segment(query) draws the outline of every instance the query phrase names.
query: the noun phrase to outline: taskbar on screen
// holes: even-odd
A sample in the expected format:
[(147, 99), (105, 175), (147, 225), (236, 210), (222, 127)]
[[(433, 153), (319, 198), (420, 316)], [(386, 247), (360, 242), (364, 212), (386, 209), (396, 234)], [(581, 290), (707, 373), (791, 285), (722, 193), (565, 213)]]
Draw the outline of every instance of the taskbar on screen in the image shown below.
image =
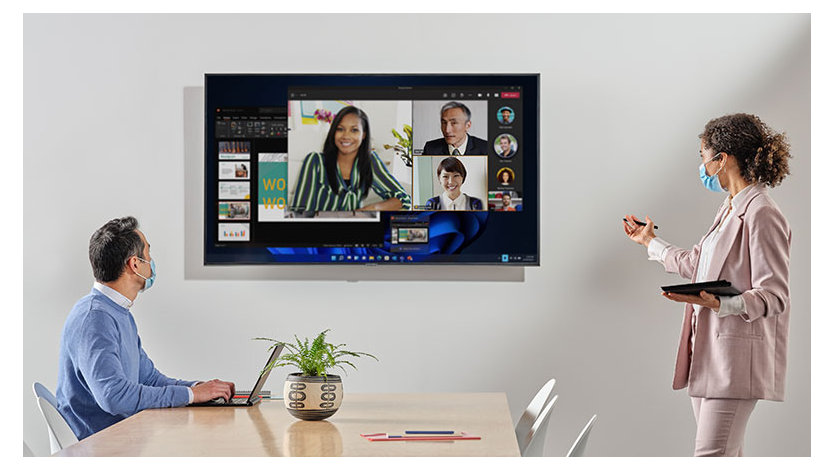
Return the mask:
[(480, 264), (485, 265), (511, 265), (538, 266), (538, 260), (536, 255), (505, 254), (491, 255), (447, 255), (435, 254), (431, 255), (409, 254), (389, 254), (365, 253), (361, 254), (349, 253), (307, 254), (280, 254), (272, 253), (272, 262), (278, 264), (372, 264), (376, 265), (401, 264), (446, 265), (456, 265), (460, 266)]

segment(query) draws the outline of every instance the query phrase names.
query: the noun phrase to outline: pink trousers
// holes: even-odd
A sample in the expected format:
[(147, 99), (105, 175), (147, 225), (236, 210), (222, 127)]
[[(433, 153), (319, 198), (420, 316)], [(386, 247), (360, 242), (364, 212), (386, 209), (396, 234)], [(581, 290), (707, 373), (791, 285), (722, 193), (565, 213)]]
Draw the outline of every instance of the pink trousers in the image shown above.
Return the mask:
[(694, 456), (742, 456), (742, 450), (746, 425), (758, 399), (719, 399), (695, 397), (691, 397), (697, 427)]

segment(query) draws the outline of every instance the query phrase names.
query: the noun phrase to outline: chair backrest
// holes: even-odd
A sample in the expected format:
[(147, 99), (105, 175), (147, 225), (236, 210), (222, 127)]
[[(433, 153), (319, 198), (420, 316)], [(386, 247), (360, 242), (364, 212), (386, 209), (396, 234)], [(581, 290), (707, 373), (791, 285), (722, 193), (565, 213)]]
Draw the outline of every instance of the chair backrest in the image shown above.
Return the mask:
[(64, 448), (79, 441), (57, 408), (57, 401), (55, 397), (46, 387), (35, 381), (33, 388), (39, 408), (43, 416), (46, 423), (50, 442), (50, 449), (53, 454)]
[(555, 379), (550, 379), (543, 385), (530, 402), (519, 419), (515, 428), (515, 431), (519, 447), (523, 453), (523, 449), (530, 442), (526, 440), (529, 435), (535, 421), (541, 413), (555, 385)]
[(34, 454), (31, 449), (27, 444), (25, 440), (23, 440), (23, 457), (34, 457)]
[(539, 457), (543, 456), (544, 444), (549, 423), (553, 408), (559, 395), (555, 395), (547, 404), (534, 423), (526, 439), (524, 440), (526, 445), (519, 447), (522, 457)]
[(40, 397), (44, 398), (51, 403), (53, 407), (58, 408), (57, 400), (53, 393), (45, 386), (38, 382), (33, 382), (33, 390), (36, 398)]
[(598, 416), (594, 414), (579, 435), (569, 451), (568, 452), (567, 457), (582, 457), (584, 454), (590, 432)]

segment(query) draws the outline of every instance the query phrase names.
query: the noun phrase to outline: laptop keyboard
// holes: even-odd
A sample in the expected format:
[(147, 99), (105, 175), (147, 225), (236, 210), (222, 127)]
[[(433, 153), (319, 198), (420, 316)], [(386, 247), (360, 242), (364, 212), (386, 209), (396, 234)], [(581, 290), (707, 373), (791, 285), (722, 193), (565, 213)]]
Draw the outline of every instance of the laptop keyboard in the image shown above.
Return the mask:
[[(242, 405), (247, 403), (248, 398), (234, 398), (228, 401), (228, 403), (233, 404), (238, 404)], [(226, 402), (221, 396), (210, 401), (211, 403), (218, 404), (225, 404)]]

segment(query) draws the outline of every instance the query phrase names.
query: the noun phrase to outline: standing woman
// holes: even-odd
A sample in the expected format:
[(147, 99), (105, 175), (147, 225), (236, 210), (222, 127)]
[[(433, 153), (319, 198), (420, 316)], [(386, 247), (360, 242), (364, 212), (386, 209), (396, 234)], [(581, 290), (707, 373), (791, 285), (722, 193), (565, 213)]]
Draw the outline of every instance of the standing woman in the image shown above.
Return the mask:
[[(399, 182), (389, 173), (379, 156), (371, 150), (369, 122), (366, 112), (352, 105), (341, 109), (334, 118), (328, 133), (321, 153), (313, 152), (306, 156), (301, 167), (290, 210), (297, 211), (353, 211), (357, 210), (392, 211), (411, 208), (411, 199)], [(371, 188), (384, 200), (370, 205), (362, 205)]]
[(623, 224), (626, 236), (647, 247), (649, 258), (663, 264), (667, 272), (679, 274), (692, 282), (727, 280), (742, 293), (737, 296), (715, 296), (703, 291), (698, 295), (662, 294), (669, 300), (685, 303), (685, 313), (673, 380), (673, 390), (688, 387), (697, 426), (695, 456), (741, 456), (746, 425), (758, 399), (784, 401), (787, 345), (790, 305), (789, 282), (789, 257), (791, 234), (788, 222), (768, 193), (767, 186), (776, 187), (788, 174), (789, 146), (783, 133), (775, 133), (755, 115), (733, 114), (710, 120), (700, 136), (700, 178), (709, 191), (729, 193), (706, 234), (691, 250), (676, 247), (654, 236), (652, 219), (646, 216), (646, 225), (639, 225), (631, 214)]

